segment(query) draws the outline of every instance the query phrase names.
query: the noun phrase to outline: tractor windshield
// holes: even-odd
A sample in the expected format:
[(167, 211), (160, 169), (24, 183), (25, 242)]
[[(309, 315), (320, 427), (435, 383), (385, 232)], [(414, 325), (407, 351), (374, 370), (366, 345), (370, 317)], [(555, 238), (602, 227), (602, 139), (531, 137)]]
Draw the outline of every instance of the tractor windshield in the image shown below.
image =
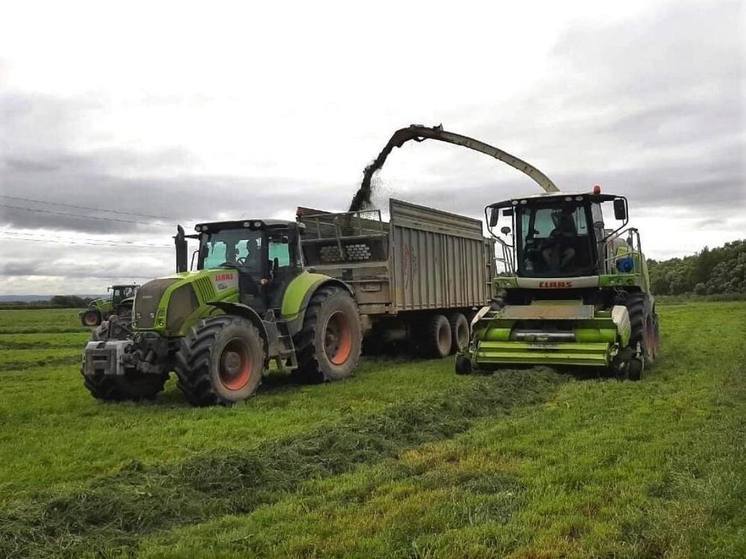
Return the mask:
[(112, 300), (115, 304), (127, 298), (134, 297), (135, 293), (135, 286), (120, 286), (114, 288), (112, 295)]
[(518, 266), (520, 275), (539, 277), (558, 277), (577, 276), (594, 273), (594, 264), (592, 237), (588, 225), (589, 221), (587, 207), (582, 204), (543, 205), (525, 205), (517, 209), (518, 249)]
[(226, 264), (238, 266), (250, 274), (259, 276), (262, 272), (262, 255), (264, 232), (260, 230), (240, 229), (227, 229), (203, 234), (200, 238), (200, 246), (199, 269), (219, 268)]

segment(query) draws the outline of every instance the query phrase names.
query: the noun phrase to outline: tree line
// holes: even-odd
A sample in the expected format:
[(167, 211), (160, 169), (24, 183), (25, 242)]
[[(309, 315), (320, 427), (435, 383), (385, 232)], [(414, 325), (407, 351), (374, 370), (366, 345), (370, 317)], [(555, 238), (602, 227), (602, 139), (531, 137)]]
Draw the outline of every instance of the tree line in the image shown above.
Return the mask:
[(690, 294), (703, 295), (736, 294), (746, 293), (746, 240), (737, 240), (712, 249), (706, 247), (695, 255), (659, 261), (648, 259), (648, 265), (652, 290), (655, 295), (683, 295)]

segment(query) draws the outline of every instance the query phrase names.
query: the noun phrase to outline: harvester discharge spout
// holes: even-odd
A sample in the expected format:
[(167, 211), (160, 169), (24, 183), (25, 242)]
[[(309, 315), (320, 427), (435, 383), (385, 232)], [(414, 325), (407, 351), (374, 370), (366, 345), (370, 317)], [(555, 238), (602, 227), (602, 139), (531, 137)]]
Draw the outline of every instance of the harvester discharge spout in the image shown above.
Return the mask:
[(412, 140), (419, 142), (430, 139), (461, 146), (486, 154), (524, 173), (537, 183), (546, 192), (559, 192), (557, 186), (542, 172), (532, 165), (500, 149), (475, 139), (459, 134), (444, 130), (442, 125), (431, 127), (413, 124), (408, 127), (397, 130), (390, 139), (373, 162), (365, 168), (362, 184), (352, 200), (349, 211), (360, 211), (370, 204), (372, 176), (382, 167), (393, 148), (400, 147), (405, 143)]

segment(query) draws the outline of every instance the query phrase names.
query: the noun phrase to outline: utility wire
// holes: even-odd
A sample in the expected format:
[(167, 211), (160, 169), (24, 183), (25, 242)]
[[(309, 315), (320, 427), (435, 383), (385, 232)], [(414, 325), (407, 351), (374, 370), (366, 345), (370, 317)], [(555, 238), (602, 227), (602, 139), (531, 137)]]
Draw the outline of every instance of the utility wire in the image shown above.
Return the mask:
[(86, 220), (92, 220), (123, 223), (138, 224), (151, 226), (156, 225), (152, 222), (146, 222), (142, 221), (100, 217), (72, 213), (36, 208), (31, 208), (23, 206), (18, 206), (0, 203), (0, 207), (30, 212), (57, 215), (69, 217), (73, 217)]
[(115, 247), (147, 248), (168, 249), (172, 249), (173, 245), (142, 244), (135, 241), (110, 241), (101, 239), (83, 238), (53, 238), (33, 236), (34, 235), (2, 230), (0, 234), (7, 236), (13, 239), (28, 241), (51, 243), (57, 244), (74, 245), (104, 246)]
[(67, 207), (76, 209), (80, 209), (94, 211), (124, 215), (149, 218), (168, 221), (173, 221), (173, 218), (149, 214), (145, 214), (120, 210), (91, 207), (66, 203), (26, 198), (17, 196), (5, 195), (0, 194), (0, 198), (4, 198), (9, 199), (27, 202)]

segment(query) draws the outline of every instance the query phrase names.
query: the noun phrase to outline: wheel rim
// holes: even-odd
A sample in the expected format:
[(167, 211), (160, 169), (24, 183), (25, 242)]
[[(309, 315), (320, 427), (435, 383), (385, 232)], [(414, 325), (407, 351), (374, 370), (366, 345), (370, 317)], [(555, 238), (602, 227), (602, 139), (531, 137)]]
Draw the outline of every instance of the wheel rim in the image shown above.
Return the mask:
[(438, 340), (439, 346), (442, 351), (450, 350), (451, 343), (450, 336), (450, 326), (447, 324), (442, 324), (438, 331)]
[(248, 384), (252, 374), (252, 365), (248, 349), (239, 339), (232, 339), (226, 344), (221, 353), (219, 363), (219, 378), (221, 383), (230, 390), (240, 390)]
[(342, 311), (337, 311), (331, 315), (326, 325), (324, 338), (325, 352), (330, 362), (335, 365), (342, 365), (348, 360), (352, 352), (352, 333), (348, 319)]
[(87, 326), (92, 326), (96, 325), (97, 320), (97, 316), (95, 312), (87, 312), (84, 316), (84, 321)]
[(459, 324), (457, 328), (457, 340), (458, 348), (461, 349), (465, 348), (467, 346), (469, 337), (468, 332), (468, 328), (463, 324)]

